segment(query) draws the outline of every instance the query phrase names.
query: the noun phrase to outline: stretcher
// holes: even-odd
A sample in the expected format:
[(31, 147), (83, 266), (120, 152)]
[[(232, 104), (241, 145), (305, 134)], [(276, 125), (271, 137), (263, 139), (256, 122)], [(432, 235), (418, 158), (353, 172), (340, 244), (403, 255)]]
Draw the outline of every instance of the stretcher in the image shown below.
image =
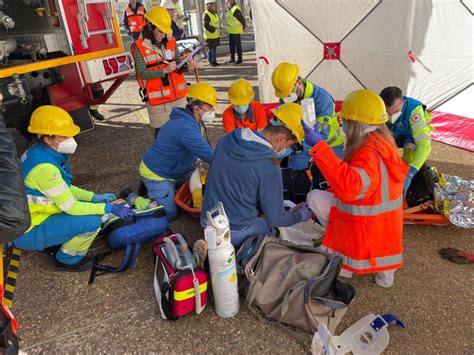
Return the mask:
[(174, 200), (175, 204), (180, 208), (189, 213), (194, 217), (200, 217), (201, 209), (193, 207), (193, 200), (191, 192), (189, 186), (189, 181), (181, 186), (176, 192)]
[(447, 225), (450, 223), (449, 219), (445, 215), (437, 213), (434, 209), (433, 202), (429, 201), (413, 207), (407, 207), (405, 203), (404, 207), (403, 220), (404, 224), (430, 225)]

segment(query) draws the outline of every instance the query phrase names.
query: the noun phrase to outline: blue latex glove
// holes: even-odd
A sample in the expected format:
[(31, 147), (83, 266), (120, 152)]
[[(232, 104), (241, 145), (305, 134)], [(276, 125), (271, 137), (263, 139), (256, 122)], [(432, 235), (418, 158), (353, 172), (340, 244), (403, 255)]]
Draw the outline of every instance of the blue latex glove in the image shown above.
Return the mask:
[(307, 204), (308, 203), (302, 203), (299, 208), (298, 211), (300, 213), (301, 217), (301, 222), (305, 222), (309, 220), (312, 217), (313, 213), (312, 211)]
[(315, 124), (314, 128), (310, 128), (303, 120), (301, 122), (304, 130), (305, 136), (305, 137), (304, 141), (312, 147), (317, 143), (320, 141), (324, 140), (320, 132), (319, 131), (319, 123)]
[(112, 208), (111, 212), (118, 217), (126, 221), (132, 221), (135, 214), (133, 210), (127, 207), (120, 205), (118, 205), (114, 204), (113, 206), (112, 204)]
[(94, 194), (92, 198), (91, 202), (98, 203), (108, 203), (113, 201), (117, 198), (116, 197), (114, 194), (110, 193), (105, 193), (107, 194)]
[(327, 141), (330, 134), (330, 130), (326, 129), (322, 129), (321, 131), (320, 129), (320, 133), (324, 141)]
[(414, 167), (410, 167), (405, 180), (403, 191), (404, 196), (406, 196), (408, 188), (409, 188), (412, 180), (414, 176), (418, 171), (419, 170)]

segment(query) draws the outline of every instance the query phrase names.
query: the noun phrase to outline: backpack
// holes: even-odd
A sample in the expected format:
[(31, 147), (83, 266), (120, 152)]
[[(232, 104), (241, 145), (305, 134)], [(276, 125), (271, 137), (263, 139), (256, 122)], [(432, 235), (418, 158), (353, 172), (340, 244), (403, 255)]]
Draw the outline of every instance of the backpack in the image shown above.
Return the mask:
[(409, 207), (416, 206), (428, 201), (434, 199), (434, 190), (435, 184), (439, 182), (439, 179), (436, 172), (430, 167), (426, 164), (423, 164), (419, 171), (415, 174), (407, 191), (406, 197), (406, 201)]
[[(355, 296), (355, 290), (351, 285), (341, 282), (337, 279), (342, 261), (340, 257), (320, 251), (314, 247), (293, 245), (279, 240), (273, 237), (260, 235), (251, 238), (248, 244), (244, 243), (238, 253), (239, 267), (243, 271), (248, 282), (246, 298), (249, 309), (261, 318), (282, 325), (291, 326), (310, 333), (314, 333), (320, 323), (325, 324), (330, 331), (334, 332)], [(299, 334), (286, 327), (292, 334)], [(249, 250), (241, 250), (249, 245)]]
[[(132, 221), (125, 221), (116, 216), (112, 215), (102, 227), (102, 234), (111, 250), (95, 257), (96, 262), (91, 271), (89, 280), (89, 284), (94, 282), (95, 277), (107, 273), (115, 273), (130, 270), (134, 265), (139, 254), (140, 244), (157, 237), (168, 231), (168, 221), (164, 207), (160, 205), (148, 208), (144, 210), (135, 210), (136, 214)], [(112, 266), (99, 264), (107, 255), (111, 254), (112, 250), (117, 250), (120, 249), (125, 249), (125, 255), (120, 265), (116, 267)]]
[(206, 305), (207, 299), (207, 274), (199, 268), (198, 261), (189, 250), (187, 242), (181, 234), (174, 234), (157, 238), (154, 242), (153, 249), (155, 257), (154, 282), (154, 289), (157, 301), (159, 306), (162, 319), (175, 320), (184, 315), (194, 312), (199, 315)]

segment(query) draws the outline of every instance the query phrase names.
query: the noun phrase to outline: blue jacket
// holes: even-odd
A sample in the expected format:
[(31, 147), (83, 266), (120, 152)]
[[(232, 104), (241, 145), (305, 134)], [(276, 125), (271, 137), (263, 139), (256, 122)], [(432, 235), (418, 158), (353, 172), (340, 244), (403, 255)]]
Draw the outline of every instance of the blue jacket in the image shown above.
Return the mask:
[(175, 36), (176, 41), (178, 41), (182, 39), (184, 32), (180, 29), (176, 23), (177, 22), (172, 21), (171, 26), (172, 31), (173, 35), (174, 38)]
[(201, 225), (206, 226), (206, 211), (214, 207), (218, 202), (222, 202), (230, 223), (231, 230), (238, 231), (253, 224), (258, 215), (257, 205), (259, 204), (267, 221), (271, 227), (290, 226), (301, 221), (301, 216), (299, 212), (286, 212), (283, 207), (283, 185), (281, 171), (274, 150), (268, 141), (259, 133), (246, 129), (239, 128), (225, 135), (218, 143), (212, 164), (211, 164), (205, 189), (205, 193), (201, 216)]
[[(67, 161), (69, 157), (67, 154), (60, 153), (41, 143), (36, 143), (25, 152), (21, 158), (21, 162), (23, 177), (24, 180), (34, 168), (40, 164), (50, 164), (56, 167), (60, 172), (65, 183), (70, 187), (72, 183), (73, 177), (71, 168)], [(31, 188), (27, 186), (25, 186), (27, 194), (37, 196), (45, 196), (39, 191)]]
[(393, 133), (398, 147), (403, 148), (405, 144), (410, 143), (415, 143), (413, 136), (410, 120), (412, 113), (417, 107), (421, 106), (426, 110), (426, 106), (418, 100), (404, 96), (405, 103), (400, 116), (395, 123), (390, 126), (390, 128)]
[(204, 136), (204, 126), (196, 121), (190, 110), (181, 108), (173, 108), (169, 119), (161, 129), (154, 143), (144, 156), (143, 160), (146, 166), (154, 173), (161, 177), (170, 179), (179, 179), (191, 171), (198, 158), (206, 162), (210, 163), (214, 152)]
[(316, 117), (333, 117), (335, 105), (332, 97), (327, 90), (312, 83), (313, 92), (309, 96), (307, 80), (305, 82), (305, 98), (312, 97), (314, 101), (315, 105)]

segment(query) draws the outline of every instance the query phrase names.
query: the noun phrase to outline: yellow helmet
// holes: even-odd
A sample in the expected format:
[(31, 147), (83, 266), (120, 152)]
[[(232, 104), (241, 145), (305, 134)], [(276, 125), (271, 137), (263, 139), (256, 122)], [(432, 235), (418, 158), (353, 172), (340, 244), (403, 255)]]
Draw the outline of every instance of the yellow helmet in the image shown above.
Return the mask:
[(171, 18), (167, 10), (160, 6), (155, 6), (149, 11), (144, 15), (145, 19), (151, 23), (161, 31), (166, 34), (172, 34), (171, 23)]
[(299, 143), (302, 143), (304, 136), (304, 130), (301, 121), (303, 117), (303, 114), (301, 105), (294, 103), (286, 103), (272, 110), (272, 112), (276, 118), (284, 124), (293, 134), (297, 139)]
[(387, 123), (388, 117), (384, 103), (381, 97), (371, 90), (365, 89), (354, 91), (345, 97), (341, 109), (341, 111), (336, 116), (344, 119), (351, 120), (373, 125)]
[(285, 62), (282, 62), (275, 68), (272, 74), (272, 84), (275, 90), (275, 94), (278, 98), (282, 99), (289, 96), (298, 78), (299, 72), (299, 68), (297, 65)]
[(254, 96), (254, 92), (250, 82), (245, 79), (241, 78), (232, 83), (229, 89), (228, 94), (229, 100), (232, 105), (246, 105), (250, 104)]
[(194, 99), (199, 100), (208, 104), (215, 108), (217, 104), (217, 93), (213, 86), (206, 82), (199, 82), (190, 86), (186, 97)]
[(54, 135), (66, 137), (72, 137), (76, 135), (80, 132), (80, 127), (74, 124), (72, 117), (63, 109), (56, 106), (49, 105), (45, 105), (37, 108), (33, 111), (28, 129), (28, 132), (36, 134), (47, 135)]

